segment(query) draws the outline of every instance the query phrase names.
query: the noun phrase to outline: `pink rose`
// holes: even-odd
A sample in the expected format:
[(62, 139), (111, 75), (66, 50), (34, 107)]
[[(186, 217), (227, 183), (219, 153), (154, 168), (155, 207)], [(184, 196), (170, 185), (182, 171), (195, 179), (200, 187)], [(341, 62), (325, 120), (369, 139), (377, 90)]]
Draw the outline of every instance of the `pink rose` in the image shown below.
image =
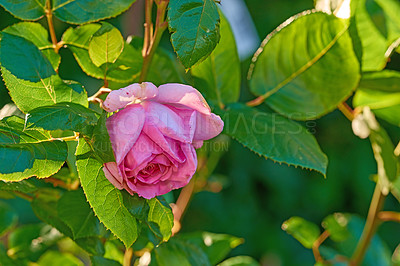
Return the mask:
[(223, 122), (220, 117), (212, 113), (207, 103), (200, 93), (191, 86), (179, 84), (164, 84), (158, 88), (150, 82), (136, 84), (111, 92), (104, 102), (104, 109), (110, 112), (119, 111), (108, 118), (106, 124), (115, 156), (116, 162), (106, 163), (103, 170), (109, 181), (119, 189), (125, 189), (131, 194), (136, 193), (145, 198), (152, 198), (184, 186), (189, 182), (196, 170), (197, 164), (197, 156), (194, 148), (200, 148), (205, 140), (211, 139), (221, 133), (223, 126)]

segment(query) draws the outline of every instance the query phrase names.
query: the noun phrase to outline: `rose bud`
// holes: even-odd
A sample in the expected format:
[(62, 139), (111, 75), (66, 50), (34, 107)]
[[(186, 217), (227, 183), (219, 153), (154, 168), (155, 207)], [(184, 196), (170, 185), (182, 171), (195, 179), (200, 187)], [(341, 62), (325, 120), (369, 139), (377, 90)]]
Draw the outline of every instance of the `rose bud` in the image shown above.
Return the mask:
[(148, 81), (140, 84), (136, 83), (121, 89), (110, 92), (104, 103), (103, 108), (110, 113), (119, 110), (107, 119), (106, 125), (110, 138), (116, 161), (105, 164), (103, 170), (109, 181), (119, 189), (125, 189), (131, 194), (136, 193), (140, 196), (149, 199), (154, 197), (185, 186), (189, 182), (196, 170), (197, 164), (197, 157), (195, 148), (200, 148), (205, 140), (211, 139), (221, 133), (223, 126), (223, 122), (220, 117), (212, 113), (210, 108), (201, 94), (191, 86), (179, 84), (165, 84), (157, 87)]

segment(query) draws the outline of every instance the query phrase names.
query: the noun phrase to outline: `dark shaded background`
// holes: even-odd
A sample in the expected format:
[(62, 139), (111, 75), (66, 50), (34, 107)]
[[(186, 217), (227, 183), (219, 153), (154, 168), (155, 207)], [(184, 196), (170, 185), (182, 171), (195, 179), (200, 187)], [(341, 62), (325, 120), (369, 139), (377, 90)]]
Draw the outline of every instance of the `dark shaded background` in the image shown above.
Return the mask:
[[(201, 192), (196, 194), (183, 221), (182, 231), (187, 232), (198, 230), (205, 230), (218, 233), (226, 233), (245, 238), (245, 243), (234, 250), (231, 255), (249, 255), (255, 257), (265, 265), (312, 265), (314, 261), (311, 251), (304, 248), (294, 239), (281, 230), (281, 224), (291, 216), (301, 216), (319, 224), (325, 216), (334, 212), (351, 212), (366, 217), (374, 185), (369, 176), (376, 173), (376, 166), (371, 148), (368, 140), (361, 140), (353, 135), (349, 122), (340, 112), (336, 111), (308, 125), (312, 125), (308, 128), (314, 132), (324, 152), (328, 155), (329, 163), (327, 178), (317, 173), (285, 166), (261, 158), (232, 140), (230, 149), (223, 157), (215, 173), (226, 180), (223, 190), (219, 193)], [(312, 8), (313, 0), (246, 0), (261, 40), (277, 26), (289, 17), (301, 11)], [(62, 60), (59, 72), (62, 78), (76, 80), (84, 84), (89, 94), (93, 94), (100, 87), (102, 82), (86, 76), (80, 69), (69, 50), (61, 49)], [(110, 22), (120, 28), (126, 38), (131, 33), (141, 34), (141, 5), (139, 1), (127, 12)], [(400, 239), (400, 224), (386, 223), (378, 231), (393, 251)], [(23, 223), (28, 223), (35, 220), (28, 203), (18, 199), (12, 199), (14, 206), (21, 212), (20, 216)], [(0, 7), (0, 30), (18, 21)], [(381, 121), (388, 131), (394, 142), (398, 142), (400, 138), (400, 129)], [(0, 81), (0, 107), (11, 101), (3, 84)], [(398, 210), (398, 202), (390, 195), (385, 206), (387, 210)], [(56, 20), (56, 31), (59, 39), (68, 25)], [(247, 89), (245, 80), (242, 87), (242, 100), (252, 99)], [(390, 68), (400, 70), (399, 59), (391, 61)], [(242, 65), (244, 78), (249, 65), (248, 59)], [(169, 49), (168, 36), (164, 36), (163, 46)]]

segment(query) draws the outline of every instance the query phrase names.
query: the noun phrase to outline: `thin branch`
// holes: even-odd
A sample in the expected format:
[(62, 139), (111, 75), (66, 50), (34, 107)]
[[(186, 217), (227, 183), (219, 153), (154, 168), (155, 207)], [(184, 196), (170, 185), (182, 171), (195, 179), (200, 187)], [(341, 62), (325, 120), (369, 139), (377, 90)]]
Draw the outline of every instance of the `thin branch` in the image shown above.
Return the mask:
[(151, 20), (151, 13), (153, 4), (153, 0), (146, 0), (145, 13), (145, 23), (144, 25), (145, 29), (143, 51), (142, 49), (143, 63), (142, 68), (139, 80), (139, 82), (145, 81), (154, 54), (158, 46), (161, 39), (163, 33), (167, 27), (167, 23), (165, 20), (165, 15), (169, 0), (160, 0), (156, 1), (157, 9), (157, 14), (155, 28), (153, 28), (153, 24)]
[(399, 212), (387, 211), (382, 211), (378, 213), (378, 219), (382, 221), (391, 221), (400, 223), (400, 214)]
[(347, 118), (351, 121), (353, 120), (355, 116), (354, 114), (354, 110), (345, 102), (338, 104), (338, 108), (346, 117)]
[(53, 16), (51, 6), (51, 2), (50, 0), (46, 0), (46, 9), (45, 11), (49, 29), (50, 34), (54, 50), (58, 53), (59, 47), (57, 50), (58, 44), (58, 43), (55, 32), (53, 21)]
[(372, 238), (375, 233), (380, 222), (379, 217), (378, 219), (378, 214), (383, 207), (386, 196), (382, 193), (380, 184), (377, 182), (373, 196), (371, 202), (367, 218), (361, 237), (358, 243), (349, 265), (353, 266), (360, 265), (363, 260), (368, 247)]
[(30, 202), (34, 201), (33, 200), (33, 197), (25, 193), (17, 191), (13, 191), (13, 193), (17, 196)]
[(257, 98), (246, 103), (246, 105), (250, 107), (254, 107), (259, 105), (263, 103), (265, 101), (266, 97), (265, 98), (262, 94), (262, 96), (260, 96)]
[(104, 94), (110, 93), (112, 90), (108, 88), (102, 87), (92, 96), (88, 98), (88, 102), (97, 103), (99, 103), (101, 107), (102, 106), (103, 100), (98, 97)]
[(195, 184), (195, 178), (193, 177), (191, 181), (182, 189), (180, 194), (176, 203), (171, 205), (173, 211), (174, 217), (174, 225), (172, 229), (172, 234), (174, 235), (180, 231), (181, 227), (181, 219), (189, 203), (193, 193)]
[(127, 248), (124, 254), (123, 266), (129, 266), (131, 265), (131, 261), (133, 256), (133, 250), (132, 248), (128, 248), (128, 250)]
[(316, 262), (323, 262), (323, 259), (321, 255), (320, 256), (319, 248), (320, 246), (329, 236), (330, 235), (328, 231), (324, 231), (319, 237), (313, 244), (312, 249), (314, 257)]

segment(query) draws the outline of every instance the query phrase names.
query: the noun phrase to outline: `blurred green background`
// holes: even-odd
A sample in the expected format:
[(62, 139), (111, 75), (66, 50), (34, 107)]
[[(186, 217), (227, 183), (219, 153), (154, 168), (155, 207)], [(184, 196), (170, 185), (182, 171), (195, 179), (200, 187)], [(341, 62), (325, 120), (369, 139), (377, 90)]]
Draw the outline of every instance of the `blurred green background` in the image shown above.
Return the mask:
[[(318, 224), (329, 214), (336, 212), (345, 212), (354, 213), (366, 217), (374, 186), (369, 177), (377, 171), (371, 148), (368, 140), (361, 140), (353, 135), (350, 123), (340, 112), (336, 111), (318, 120), (307, 122), (307, 126), (311, 132), (315, 134), (323, 150), (329, 158), (328, 172), (326, 179), (320, 174), (275, 163), (258, 156), (232, 140), (229, 150), (222, 158), (213, 176), (225, 181), (221, 193), (203, 191), (195, 194), (182, 223), (182, 232), (202, 230), (218, 233), (227, 233), (244, 238), (245, 243), (234, 250), (231, 255), (249, 255), (255, 257), (264, 265), (312, 265), (314, 261), (312, 252), (304, 248), (295, 240), (281, 229), (282, 223), (291, 216), (301, 216)], [(278, 25), (294, 14), (313, 7), (313, 0), (246, 0), (247, 5), (261, 40)], [(61, 49), (62, 60), (59, 72), (63, 79), (76, 80), (84, 84), (90, 96), (100, 87), (102, 82), (85, 76), (68, 49)], [(121, 30), (125, 37), (131, 34), (141, 34), (142, 17), (141, 12), (142, 4), (138, 1), (129, 11), (110, 21)], [(400, 236), (400, 224), (386, 223), (377, 231), (393, 251), (398, 243)], [(21, 213), (21, 223), (30, 223), (36, 219), (30, 210), (29, 204), (20, 199), (12, 199), (12, 203)], [(242, 100), (251, 99), (245, 78), (250, 61), (249, 58), (242, 63), (243, 75)], [(0, 29), (19, 22), (0, 7)], [(387, 130), (396, 144), (400, 139), (400, 129), (380, 121)], [(1, 80), (0, 85), (0, 107), (11, 101)], [(390, 195), (385, 205), (386, 210), (398, 210), (398, 202)], [(56, 30), (59, 40), (68, 25), (56, 20)], [(400, 60), (394, 58), (388, 67), (400, 70)], [(169, 48), (168, 36), (164, 35), (162, 46)]]

